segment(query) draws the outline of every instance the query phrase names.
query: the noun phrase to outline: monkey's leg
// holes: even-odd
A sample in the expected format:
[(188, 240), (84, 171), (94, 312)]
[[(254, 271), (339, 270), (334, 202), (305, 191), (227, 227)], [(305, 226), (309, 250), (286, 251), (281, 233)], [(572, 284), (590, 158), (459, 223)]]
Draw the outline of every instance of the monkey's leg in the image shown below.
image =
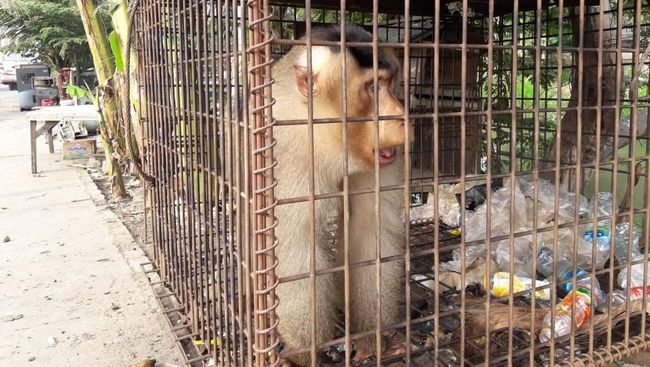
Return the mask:
[[(332, 339), (335, 333), (336, 307), (333, 302), (336, 297), (336, 289), (332, 274), (318, 276), (314, 283), (310, 278), (286, 282), (279, 285), (276, 292), (279, 298), (279, 304), (276, 310), (279, 320), (278, 328), (281, 336), (285, 343), (285, 349), (293, 351), (310, 347), (312, 340), (312, 307), (315, 307), (316, 345)], [(310, 248), (308, 215), (304, 209), (307, 205), (297, 206), (288, 205), (277, 209), (279, 219), (276, 233), (279, 243), (276, 251), (279, 261), (276, 271), (279, 277), (308, 273), (310, 269)], [(333, 265), (332, 258), (322, 237), (317, 235), (315, 251), (316, 269), (322, 269)], [(310, 365), (310, 356), (307, 352), (288, 357), (292, 362), (300, 366)], [(312, 287), (316, 283), (314, 304), (311, 303)]]
[[(350, 197), (350, 263), (377, 259), (377, 239), (379, 239), (382, 257), (404, 254), (405, 240), (401, 209), (401, 192), (395, 191), (380, 194), (381, 205), (379, 231), (376, 224), (375, 199), (373, 193)], [(377, 285), (377, 264), (351, 269), (350, 276), (350, 309), (354, 333), (376, 331), (377, 315), (381, 311), (381, 325), (387, 326), (400, 321), (399, 303), (404, 296), (404, 260), (383, 263), (380, 268), (381, 288), (378, 294)], [(361, 360), (376, 352), (376, 339), (375, 334), (356, 341), (357, 353), (354, 359)], [(381, 309), (379, 309), (379, 300), (381, 300)]]
[[(277, 291), (280, 301), (277, 311), (279, 319), (279, 331), (285, 343), (285, 348), (293, 351), (310, 347), (312, 340), (311, 336), (312, 330), (312, 317), (310, 300), (311, 288), (309, 280), (301, 280), (282, 284), (278, 287)], [(315, 328), (316, 338), (315, 342), (318, 345), (334, 338), (336, 317), (336, 310), (331, 301), (336, 295), (332, 275), (317, 278), (316, 283), (315, 315), (316, 319)], [(310, 352), (308, 352), (288, 357), (291, 361), (300, 366), (307, 366), (311, 364)]]

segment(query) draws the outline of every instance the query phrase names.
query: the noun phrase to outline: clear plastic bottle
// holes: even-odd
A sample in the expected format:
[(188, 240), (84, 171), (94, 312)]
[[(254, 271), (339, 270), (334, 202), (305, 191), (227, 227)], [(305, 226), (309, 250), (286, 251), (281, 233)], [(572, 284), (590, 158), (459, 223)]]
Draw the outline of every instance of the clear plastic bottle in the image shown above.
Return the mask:
[[(637, 301), (643, 298), (644, 287), (646, 293), (645, 298), (650, 300), (650, 286), (643, 287), (642, 286), (636, 287), (630, 289), (629, 299), (632, 301)], [(624, 304), (627, 297), (626, 294), (626, 290), (614, 290), (610, 295), (612, 302), (612, 306), (618, 306)]]
[[(573, 287), (572, 283), (573, 275), (573, 263), (564, 257), (559, 257), (557, 260), (557, 280), (560, 282), (565, 282), (559, 287), (565, 292), (569, 292)], [(553, 271), (554, 259), (552, 250), (545, 247), (539, 251), (537, 258), (537, 271), (547, 279), (552, 279)], [(589, 285), (591, 284), (591, 277), (584, 278), (588, 273), (587, 271), (579, 267), (576, 270), (576, 277), (579, 284), (582, 283)]]
[[(613, 290), (608, 296), (610, 300), (611, 298), (611, 305), (614, 307), (619, 306), (625, 303), (626, 297), (625, 291), (619, 290)], [(603, 306), (607, 307), (607, 304)]]
[[(581, 244), (585, 244), (583, 248), (579, 248), (578, 252), (591, 259), (592, 249), (595, 249), (596, 255), (596, 262), (590, 265), (597, 269), (602, 269), (609, 258), (611, 245), (611, 228), (609, 224), (605, 222), (599, 222), (595, 230), (592, 224), (589, 224), (585, 226), (583, 234), (584, 242), (581, 241)], [(594, 239), (594, 231), (596, 236)]]
[[(573, 277), (573, 266), (570, 264), (563, 264), (562, 268), (558, 268), (558, 278), (560, 282), (567, 282), (563, 284), (562, 283), (561, 288), (566, 292), (570, 292), (573, 287), (572, 281)], [(591, 285), (591, 278), (582, 278), (588, 274), (586, 270), (580, 268), (576, 268), (576, 275), (577, 283), (580, 284)]]
[[(641, 230), (635, 225), (630, 226), (629, 222), (621, 222), (616, 227), (616, 245), (615, 249), (616, 257), (621, 264), (627, 264), (631, 259), (631, 262), (637, 262), (642, 260), (644, 256), (639, 247), (639, 243), (641, 235)], [(644, 265), (643, 262), (622, 268), (618, 276), (618, 283), (621, 288), (635, 288), (650, 285), (650, 264)], [(643, 277), (644, 269), (647, 275), (646, 284), (643, 284)], [(628, 271), (631, 271), (630, 280), (630, 284), (627, 284)], [(632, 257), (628, 260), (628, 249)], [(631, 236), (631, 244), (629, 241), (629, 236)]]
[[(616, 234), (615, 255), (620, 263), (627, 263), (628, 248), (630, 248), (632, 259), (636, 258), (642, 254), (639, 247), (640, 238), (642, 233), (640, 228), (635, 225), (630, 226), (629, 222), (624, 221), (616, 225)], [(629, 242), (630, 229), (632, 230), (631, 237), (631, 245)]]
[[(629, 265), (621, 269), (618, 276), (618, 283), (620, 287), (624, 289), (629, 288), (634, 288), (646, 286), (650, 285), (650, 261), (647, 265), (642, 262), (635, 264)], [(643, 260), (643, 255), (639, 254), (632, 258), (632, 262)], [(643, 281), (644, 269), (646, 273), (646, 285)], [(628, 270), (630, 273), (630, 284), (627, 283)]]
[[(602, 290), (597, 286), (592, 293), (591, 285), (579, 284), (575, 291), (575, 298), (573, 292), (569, 293), (555, 308), (555, 318), (554, 333), (556, 337), (561, 337), (570, 333), (572, 324), (575, 325), (576, 329), (588, 321), (592, 314), (594, 308), (602, 302), (603, 298)], [(552, 320), (552, 313), (549, 312), (544, 319), (544, 327), (541, 331), (539, 337), (540, 341), (544, 343), (550, 340), (553, 333), (551, 328)], [(574, 320), (571, 319), (573, 309)]]
[(547, 279), (551, 279), (553, 274), (553, 268), (554, 262), (557, 262), (557, 272), (558, 276), (562, 274), (567, 269), (572, 269), (572, 263), (567, 259), (561, 256), (557, 259), (555, 259), (552, 249), (543, 246), (540, 250), (537, 256), (537, 269), (538, 273), (542, 275)]

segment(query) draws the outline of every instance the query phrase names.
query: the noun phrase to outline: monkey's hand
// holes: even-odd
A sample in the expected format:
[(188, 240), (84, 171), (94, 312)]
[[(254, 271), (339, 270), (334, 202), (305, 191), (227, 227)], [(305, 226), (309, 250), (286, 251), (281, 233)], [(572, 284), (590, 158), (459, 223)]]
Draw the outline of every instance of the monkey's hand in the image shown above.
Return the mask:
[(278, 362), (278, 367), (295, 367), (295, 365), (293, 363), (286, 359), (282, 358), (280, 358)]
[(385, 332), (384, 335), (387, 341), (385, 349), (383, 355), (387, 357), (393, 357), (405, 355), (407, 351), (405, 344), (405, 340), (402, 335), (397, 333), (391, 332)]
[[(406, 353), (405, 340), (401, 334), (393, 332), (383, 332), (383, 339), (382, 358), (388, 358), (402, 356)], [(363, 339), (356, 342), (356, 351), (353, 360), (354, 363), (361, 363), (373, 356), (375, 353), (375, 345), (371, 338), (367, 339)]]
[(374, 346), (372, 341), (364, 340), (360, 340), (355, 343), (355, 354), (352, 360), (353, 364), (360, 364), (374, 355)]

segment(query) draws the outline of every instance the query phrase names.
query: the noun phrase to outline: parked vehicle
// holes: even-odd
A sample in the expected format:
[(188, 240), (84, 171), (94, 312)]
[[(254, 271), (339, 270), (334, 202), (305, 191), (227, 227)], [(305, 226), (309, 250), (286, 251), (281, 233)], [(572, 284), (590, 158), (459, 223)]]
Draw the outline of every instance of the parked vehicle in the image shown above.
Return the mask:
[(14, 55), (7, 55), (4, 59), (0, 64), (0, 83), (4, 85), (9, 85), (10, 90), (17, 90), (16, 68), (22, 64), (27, 64), (32, 62), (33, 60)]
[(16, 80), (15, 68), (11, 67), (12, 66), (7, 66), (3, 63), (4, 64), (0, 64), (0, 82), (4, 85), (9, 85), (9, 90), (16, 90), (17, 87)]

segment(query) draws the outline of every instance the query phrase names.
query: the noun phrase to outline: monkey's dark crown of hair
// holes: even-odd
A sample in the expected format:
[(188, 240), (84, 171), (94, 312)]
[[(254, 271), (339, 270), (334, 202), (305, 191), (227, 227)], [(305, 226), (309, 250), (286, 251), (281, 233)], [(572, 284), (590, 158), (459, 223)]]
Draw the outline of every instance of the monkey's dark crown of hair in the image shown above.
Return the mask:
[[(311, 32), (312, 40), (316, 40), (336, 42), (341, 41), (341, 27), (337, 25), (324, 26), (314, 27)], [(362, 27), (355, 24), (346, 24), (345, 29), (345, 42), (372, 42), (372, 34)], [(366, 47), (347, 47), (350, 52), (360, 67), (365, 68), (373, 68), (373, 62), (372, 47), (370, 44)], [(389, 61), (384, 58), (382, 54), (379, 54), (377, 63), (379, 69), (387, 69), (391, 67)], [(334, 52), (339, 52), (340, 48), (335, 46), (329, 48)], [(306, 39), (306, 35), (301, 38)]]

